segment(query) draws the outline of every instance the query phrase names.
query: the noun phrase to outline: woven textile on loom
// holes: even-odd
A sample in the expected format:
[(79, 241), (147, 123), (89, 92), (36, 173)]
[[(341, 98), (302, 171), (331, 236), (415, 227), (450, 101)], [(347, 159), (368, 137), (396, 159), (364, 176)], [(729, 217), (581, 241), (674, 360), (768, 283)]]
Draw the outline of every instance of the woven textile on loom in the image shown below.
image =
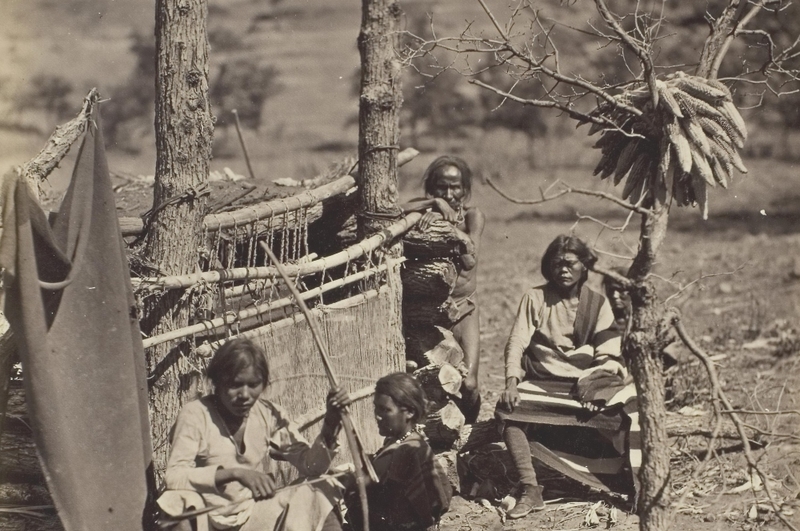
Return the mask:
[(641, 462), (640, 432), (634, 383), (629, 383), (621, 388), (607, 402), (607, 407), (596, 412), (589, 412), (574, 396), (575, 383), (567, 381), (528, 380), (518, 383), (520, 401), (512, 413), (498, 408), (495, 415), (502, 420), (526, 423), (532, 457), (547, 466), (581, 483), (604, 491), (630, 494), (634, 492), (636, 479)]
[[(395, 291), (385, 288), (371, 291), (375, 296), (352, 304), (342, 301), (332, 306), (321, 305), (320, 325), (333, 367), (341, 386), (351, 392), (374, 385), (379, 378), (391, 372), (402, 370), (404, 364), (398, 307), (400, 302)], [(271, 381), (263, 397), (280, 405), (295, 419), (324, 407), (325, 399), (330, 387), (321, 359), (305, 320), (298, 318), (293, 326), (279, 327), (264, 326), (264, 333), (251, 338), (263, 348), (270, 363)], [(354, 423), (361, 428), (360, 435), (366, 451), (371, 452), (379, 449), (384, 439), (378, 434), (371, 398), (354, 403), (350, 408)], [(284, 481), (293, 479), (294, 473), (289, 467), (280, 467), (275, 473), (283, 476)], [(344, 444), (335, 463), (352, 461)], [(318, 434), (321, 424), (311, 426), (304, 435), (310, 440)]]

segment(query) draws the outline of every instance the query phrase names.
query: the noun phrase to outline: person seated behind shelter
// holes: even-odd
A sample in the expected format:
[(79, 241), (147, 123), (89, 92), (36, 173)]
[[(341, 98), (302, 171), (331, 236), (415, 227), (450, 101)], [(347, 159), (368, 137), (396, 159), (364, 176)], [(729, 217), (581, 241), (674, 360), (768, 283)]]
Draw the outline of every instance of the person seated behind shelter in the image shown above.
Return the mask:
[[(445, 473), (434, 457), (433, 453), (424, 436), (415, 430), (416, 422), (424, 417), (425, 407), (424, 391), (417, 380), (405, 373), (394, 373), (379, 379), (375, 386), (374, 409), (380, 435), (385, 436), (384, 445), (372, 456), (372, 464), (379, 479), (379, 483), (368, 485), (368, 498), (370, 529), (384, 531), (416, 531), (434, 528), (442, 515), (448, 510), (452, 491)], [(348, 514), (354, 530), (361, 529), (361, 511), (359, 497), (351, 490), (347, 497)]]
[[(609, 276), (603, 276), (603, 286), (605, 294), (611, 305), (615, 320), (616, 326), (620, 333), (623, 337), (628, 333), (628, 321), (632, 311), (630, 295), (621, 284)], [(676, 339), (672, 339), (668, 345), (662, 350), (661, 355), (664, 371), (668, 370), (678, 363), (675, 351), (679, 348), (679, 344)], [(624, 276), (626, 272), (621, 268), (614, 268), (613, 272), (617, 273)]]
[[(505, 368), (506, 386), (498, 404), (498, 410), (513, 412), (521, 399), (517, 386), (521, 380), (548, 380), (577, 381), (593, 371), (602, 370), (624, 377), (627, 373), (620, 354), (619, 334), (615, 329), (614, 314), (606, 298), (585, 285), (589, 269), (597, 262), (597, 257), (581, 239), (563, 234), (550, 243), (541, 261), (541, 272), (548, 283), (529, 289), (522, 298), (505, 350)], [(544, 506), (541, 487), (538, 483), (533, 466), (525, 423), (505, 420), (504, 440), (520, 479), (521, 493), (514, 508), (508, 514), (509, 518), (520, 518)]]
[(451, 156), (441, 156), (434, 160), (425, 171), (423, 181), (425, 197), (413, 199), (402, 206), (404, 212), (421, 211), (425, 212), (417, 227), (424, 231), (433, 220), (442, 219), (454, 223), (457, 235), (464, 243), (467, 250), (457, 265), (458, 275), (451, 297), (458, 310), (455, 324), (451, 328), (455, 338), (464, 351), (467, 373), (462, 386), (462, 399), (458, 402), (468, 423), (475, 423), (480, 407), (479, 363), (480, 357), (480, 313), (476, 295), (477, 289), (477, 269), (481, 238), (485, 224), (485, 216), (477, 207), (467, 206), (472, 187), (472, 171), (462, 158)]
[(311, 445), (305, 440), (282, 408), (260, 397), (269, 382), (269, 367), (264, 352), (248, 339), (234, 339), (227, 342), (214, 354), (207, 371), (214, 388), (213, 393), (186, 404), (180, 411), (174, 428), (165, 479), (167, 489), (196, 491), (201, 494), (207, 506), (216, 505), (222, 506), (209, 514), (210, 522), (214, 529), (236, 529), (242, 531), (272, 529), (283, 513), (286, 530), (313, 531), (342, 529), (337, 514), (331, 510), (336, 500), (336, 491), (324, 482), (278, 490), (267, 470), (271, 459), (287, 460), (304, 475), (313, 476), (326, 472), (337, 449), (336, 439), (340, 417), (339, 408), (349, 404), (349, 396), (343, 390), (332, 390), (327, 397), (327, 411), (321, 432)]

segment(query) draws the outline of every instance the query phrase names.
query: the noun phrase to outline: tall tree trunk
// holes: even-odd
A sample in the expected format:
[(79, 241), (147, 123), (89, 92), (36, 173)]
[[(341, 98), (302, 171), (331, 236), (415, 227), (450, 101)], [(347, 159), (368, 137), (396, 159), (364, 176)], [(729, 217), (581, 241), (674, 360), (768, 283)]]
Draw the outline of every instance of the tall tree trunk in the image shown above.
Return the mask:
[[(144, 259), (161, 274), (174, 275), (195, 272), (198, 266), (199, 250), (202, 244), (202, 220), (205, 214), (207, 200), (201, 188), (207, 183), (213, 136), (213, 125), (208, 96), (208, 45), (206, 29), (207, 0), (156, 0), (156, 30), (157, 64), (155, 119), (157, 157), (154, 196), (154, 213), (147, 228)], [(172, 349), (166, 344), (150, 349), (146, 354), (150, 383), (150, 409), (155, 469), (160, 480), (165, 467), (168, 449), (167, 439), (169, 431), (182, 404), (195, 395), (199, 375), (188, 344), (182, 343)], [(158, 334), (184, 326), (188, 323), (190, 306), (179, 291), (168, 291), (159, 298), (146, 301), (142, 330), (149, 335)]]
[(397, 155), (399, 148), (399, 118), (402, 101), (401, 84), (401, 67), (395, 56), (398, 44), (399, 18), (402, 12), (398, 3), (393, 0), (362, 0), (362, 23), (358, 43), (361, 59), (361, 76), (359, 122), (359, 191), (362, 210), (359, 217), (359, 236), (362, 237), (380, 230), (399, 215), (397, 180)]
[(667, 208), (660, 207), (655, 214), (643, 216), (641, 228), (640, 247), (628, 275), (636, 284), (630, 292), (632, 305), (632, 318), (631, 329), (623, 346), (623, 352), (635, 381), (638, 395), (638, 407), (642, 441), (642, 462), (639, 474), (640, 486), (638, 509), (641, 531), (666, 531), (669, 523), (669, 472), (670, 452), (667, 444), (665, 394), (661, 353), (667, 342), (668, 325), (664, 318), (664, 309), (651, 283), (647, 277), (652, 270), (660, 247), (666, 235), (668, 216)]
[[(642, 464), (640, 471), (639, 515), (641, 531), (666, 531), (671, 524), (669, 506), (670, 456), (667, 444), (665, 394), (661, 353), (668, 343), (669, 321), (664, 307), (647, 277), (652, 271), (661, 245), (667, 234), (668, 210), (663, 204), (652, 205), (653, 214), (643, 216), (640, 234), (640, 247), (628, 273), (635, 285), (631, 290), (632, 314), (631, 330), (623, 346), (623, 352), (635, 381), (639, 400), (639, 414), (642, 442)], [(696, 72), (699, 77), (716, 78), (720, 62), (726, 53), (728, 44), (726, 38), (748, 3), (735, 0), (730, 3), (712, 25), (712, 33), (706, 40)]]
[[(358, 219), (359, 238), (380, 231), (402, 215), (398, 204), (397, 159), (400, 132), (399, 120), (402, 101), (401, 68), (395, 56), (398, 45), (399, 20), (402, 10), (394, 0), (362, 0), (362, 21), (358, 43), (361, 59), (361, 77), (359, 107), (359, 161), (358, 184), (360, 207)], [(402, 254), (402, 244), (398, 243), (386, 250), (384, 257), (388, 260), (387, 279), (396, 312), (392, 317), (395, 334), (386, 348), (388, 359), (404, 359), (405, 344), (402, 332), (402, 289), (399, 258)], [(401, 371), (402, 367), (386, 366), (387, 371)]]

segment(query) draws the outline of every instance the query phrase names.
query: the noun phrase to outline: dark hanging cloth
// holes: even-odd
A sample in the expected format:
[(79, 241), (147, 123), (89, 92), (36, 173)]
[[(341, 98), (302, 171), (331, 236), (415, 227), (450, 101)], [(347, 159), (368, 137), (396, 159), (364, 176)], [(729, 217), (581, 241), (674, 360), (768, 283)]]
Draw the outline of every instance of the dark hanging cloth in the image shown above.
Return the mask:
[(101, 132), (96, 122), (90, 119), (67, 193), (58, 214), (50, 223), (22, 179), (7, 177), (3, 185), (3, 233), (0, 242), (0, 264), (5, 270), (5, 312), (14, 332), (23, 366), (27, 406), (44, 475), (66, 531), (142, 530), (152, 454), (147, 407), (147, 391), (143, 350), (130, 280), (130, 275), (116, 213)]

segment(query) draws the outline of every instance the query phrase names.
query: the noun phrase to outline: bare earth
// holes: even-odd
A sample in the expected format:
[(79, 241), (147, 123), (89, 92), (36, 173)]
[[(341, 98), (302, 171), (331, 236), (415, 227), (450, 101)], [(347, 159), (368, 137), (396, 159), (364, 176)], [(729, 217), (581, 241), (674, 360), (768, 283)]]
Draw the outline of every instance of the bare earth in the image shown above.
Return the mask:
[[(717, 219), (702, 223), (694, 212), (677, 212), (673, 231), (665, 245), (660, 272), (664, 297), (676, 292), (673, 282), (686, 283), (710, 274), (670, 301), (682, 310), (688, 327), (709, 354), (719, 356), (718, 370), (734, 404), (744, 408), (776, 411), (797, 410), (798, 368), (800, 361), (800, 336), (797, 325), (800, 314), (800, 235), (792, 202), (783, 202), (783, 209), (772, 210), (776, 222), (757, 224), (743, 212), (732, 213), (722, 204)], [(548, 206), (540, 210), (511, 206), (485, 187), (478, 187), (473, 201), (489, 214), (480, 265), (480, 299), (482, 315), (482, 383), (485, 399), (480, 419), (490, 418), (503, 382), (502, 349), (522, 289), (541, 281), (538, 270), (541, 251), (556, 234), (568, 231), (574, 222), (573, 208), (587, 213), (598, 207), (577, 202)], [(496, 504), (511, 489), (515, 481), (501, 445), (493, 445), (468, 455), (472, 481), (482, 485), (477, 493), (470, 481), (464, 486), (476, 496), (457, 496), (441, 525), (443, 530), (544, 528), (562, 530), (584, 528), (593, 508), (598, 526), (631, 529), (638, 528), (638, 517), (628, 514), (623, 500), (601, 496), (544, 470), (540, 472), (548, 508), (518, 521), (502, 523)], [(763, 490), (728, 493), (747, 482), (741, 447), (728, 441), (695, 483), (688, 480), (695, 462), (702, 456), (705, 440), (669, 440), (673, 458), (671, 489), (676, 498), (687, 489), (689, 493), (676, 508), (675, 529), (699, 530), (732, 529), (777, 529), (782, 527), (769, 507)], [(0, 503), (4, 505), (37, 505), (50, 503), (31, 444), (20, 393), (16, 393), (0, 451)], [(746, 420), (766, 433), (758, 439), (765, 445), (755, 453), (768, 474), (785, 515), (797, 522), (800, 508), (798, 425), (796, 415), (748, 416)], [(676, 375), (676, 409), (681, 404), (707, 410), (708, 384), (703, 374), (684, 352), (685, 365)], [(592, 223), (581, 223), (576, 230), (602, 250), (622, 254), (635, 239), (602, 233)], [(0, 513), (0, 529), (59, 529), (58, 521), (46, 510), (43, 518), (22, 514)], [(525, 196), (525, 185), (510, 188)]]
[[(664, 297), (682, 311), (687, 327), (709, 354), (717, 356), (722, 381), (734, 405), (751, 410), (796, 412), (783, 415), (747, 415), (746, 421), (764, 433), (755, 455), (768, 475), (784, 514), (800, 527), (800, 430), (798, 396), (800, 389), (800, 197), (797, 187), (797, 165), (770, 160), (746, 160), (750, 175), (712, 194), (710, 220), (703, 222), (696, 210), (672, 212), (670, 233), (661, 252), (657, 283)], [(280, 20), (260, 19), (265, 2), (236, 2), (212, 15), (211, 26), (227, 27), (243, 35), (247, 55), (278, 66), (286, 89), (264, 107), (266, 122), (259, 131), (245, 131), (256, 174), (265, 179), (314, 177), (331, 162), (355, 153), (357, 129), (346, 121), (357, 112), (357, 98), (350, 93), (351, 77), (357, 66), (358, 2), (327, 0), (323, 2), (290, 2)], [(574, 227), (578, 214), (620, 226), (625, 218), (605, 204), (572, 198), (536, 207), (511, 205), (477, 182), (473, 202), (488, 215), (480, 262), (479, 293), (482, 317), (481, 380), (485, 398), (481, 419), (489, 418), (503, 383), (502, 349), (521, 294), (527, 287), (540, 282), (539, 261), (545, 246), (557, 235), (572, 230), (604, 252), (605, 264), (628, 263), (613, 256), (630, 256), (636, 248), (636, 219), (623, 235), (584, 221)], [(0, 21), (0, 48), (8, 62), (0, 71), (18, 85), (37, 71), (61, 75), (73, 83), (75, 108), (88, 89), (98, 85), (103, 93), (127, 78), (134, 60), (129, 51), (131, 31), (152, 35), (152, 2), (141, 0), (118, 2), (34, 0), (12, 3)], [(637, 529), (638, 521), (619, 500), (603, 497), (542, 471), (547, 509), (519, 521), (501, 523), (496, 503), (514, 485), (500, 445), (469, 455), (472, 477), (485, 480), (479, 492), (488, 507), (474, 496), (456, 497), (441, 526), (443, 530), (534, 529), (572, 530), (590, 525), (600, 528)], [(523, 137), (475, 132), (475, 138), (451, 142), (427, 141), (435, 147), (401, 170), (403, 196), (417, 193), (421, 173), (433, 157), (447, 150), (464, 156), (480, 175), (499, 173), (498, 183), (517, 197), (534, 198), (555, 180), (612, 191), (589, 177), (598, 155), (581, 140), (555, 137), (536, 141), (534, 154)], [(748, 480), (740, 446), (726, 442), (695, 481), (690, 481), (691, 471), (702, 455), (705, 440), (669, 440), (673, 460), (670, 488), (675, 498), (686, 495), (674, 509), (677, 515), (673, 529), (688, 531), (782, 529), (762, 490), (741, 488)], [(0, 530), (40, 531), (61, 529), (52, 511), (34, 506), (51, 504), (32, 445), (21, 392), (16, 389), (0, 444)], [(4, 117), (0, 126), (3, 171), (36, 155), (56, 121), (7, 113), (11, 101), (5, 91), (0, 96)], [(708, 384), (703, 372), (686, 360), (675, 377), (676, 397), (673, 408), (685, 405), (708, 410)], [(130, 176), (153, 174), (155, 156), (152, 139), (144, 138), (139, 155), (109, 150), (110, 169)], [(434, 5), (441, 29), (459, 30), (479, 4), (460, 0), (441, 0)], [(134, 215), (149, 207), (151, 199), (133, 194), (117, 204), (121, 212)], [(68, 157), (50, 180), (55, 197), (65, 186), (73, 163)], [(243, 159), (216, 157), (211, 169), (247, 173)], [(13, 127), (18, 122), (42, 129), (39, 135), (23, 133)], [(428, 9), (428, 2), (408, 2), (406, 8)], [(229, 155), (238, 156), (238, 146), (229, 137)], [(23, 504), (29, 513), (10, 512)], [(533, 157), (538, 168), (526, 166)]]

